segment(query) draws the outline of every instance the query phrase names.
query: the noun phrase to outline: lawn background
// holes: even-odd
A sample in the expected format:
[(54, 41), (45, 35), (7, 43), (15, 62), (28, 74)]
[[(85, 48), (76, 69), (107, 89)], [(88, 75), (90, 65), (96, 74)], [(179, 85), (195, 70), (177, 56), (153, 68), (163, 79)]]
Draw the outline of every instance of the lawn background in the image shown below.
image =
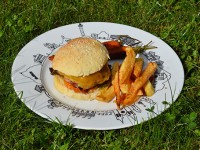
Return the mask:
[[(182, 0), (178, 1), (172, 0), (164, 0), (160, 1), (152, 0), (121, 0), (117, 1), (113, 0), (57, 0), (53, 1), (31, 0), (20, 0), (16, 1), (8, 0), (1, 0), (0, 3), (0, 149), (84, 149), (143, 149), (200, 149), (200, 66), (200, 59), (199, 55), (200, 39), (200, 3), (196, 0)], [(182, 92), (176, 102), (166, 111), (157, 117), (149, 121), (136, 126), (124, 129), (105, 131), (90, 131), (75, 129), (55, 123), (46, 123), (45, 120), (28, 109), (17, 97), (14, 91), (11, 79), (11, 69), (13, 61), (20, 50), (24, 46), (31, 40), (37, 36), (51, 29), (68, 24), (82, 22), (93, 22), (110, 22), (123, 24), (139, 28), (158, 36), (173, 48), (180, 58), (183, 64), (185, 73), (185, 83)]]

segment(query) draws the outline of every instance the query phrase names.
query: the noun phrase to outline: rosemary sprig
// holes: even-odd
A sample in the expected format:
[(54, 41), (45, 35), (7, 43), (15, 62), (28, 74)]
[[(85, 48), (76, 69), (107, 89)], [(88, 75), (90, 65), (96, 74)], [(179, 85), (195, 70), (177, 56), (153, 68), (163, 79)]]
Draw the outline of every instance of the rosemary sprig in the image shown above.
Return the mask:
[(158, 48), (155, 46), (150, 45), (152, 44), (152, 41), (150, 41), (150, 42), (143, 46), (141, 46), (133, 47), (135, 52), (137, 53), (141, 53), (147, 50)]
[(154, 49), (158, 47), (150, 45), (152, 44), (152, 41), (151, 41), (145, 45), (141, 46), (142, 45), (139, 45), (143, 43), (139, 40), (134, 38), (127, 35), (121, 35), (118, 37), (118, 41), (122, 46), (123, 42), (123, 38), (128, 38), (133, 40), (134, 42), (134, 46), (133, 44), (128, 46), (134, 47), (133, 48), (136, 53), (141, 53), (145, 51), (146, 50)]

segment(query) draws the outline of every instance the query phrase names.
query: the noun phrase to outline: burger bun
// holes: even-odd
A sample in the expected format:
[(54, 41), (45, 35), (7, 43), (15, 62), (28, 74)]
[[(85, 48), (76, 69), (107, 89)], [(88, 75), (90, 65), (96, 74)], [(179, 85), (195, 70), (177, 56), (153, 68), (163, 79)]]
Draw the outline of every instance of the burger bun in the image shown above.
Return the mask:
[(59, 49), (56, 53), (52, 63), (53, 70), (57, 70), (67, 75), (76, 76), (87, 76), (98, 71), (102, 69), (103, 66), (107, 63), (109, 58), (109, 54), (106, 48), (102, 43), (97, 40), (90, 38), (86, 38), (81, 37), (70, 40), (67, 44), (66, 44)]

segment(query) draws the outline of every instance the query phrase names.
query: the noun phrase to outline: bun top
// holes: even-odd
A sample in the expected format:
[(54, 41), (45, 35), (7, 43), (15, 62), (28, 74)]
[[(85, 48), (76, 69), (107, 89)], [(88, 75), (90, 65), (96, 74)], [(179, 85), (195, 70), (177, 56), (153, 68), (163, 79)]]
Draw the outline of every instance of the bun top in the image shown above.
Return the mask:
[(76, 38), (71, 40), (57, 51), (54, 57), (52, 64), (53, 69), (61, 72), (67, 75), (76, 76), (86, 76), (96, 72), (102, 69), (102, 68), (107, 62), (109, 58), (109, 54), (105, 46), (100, 42), (94, 39), (90, 38)]

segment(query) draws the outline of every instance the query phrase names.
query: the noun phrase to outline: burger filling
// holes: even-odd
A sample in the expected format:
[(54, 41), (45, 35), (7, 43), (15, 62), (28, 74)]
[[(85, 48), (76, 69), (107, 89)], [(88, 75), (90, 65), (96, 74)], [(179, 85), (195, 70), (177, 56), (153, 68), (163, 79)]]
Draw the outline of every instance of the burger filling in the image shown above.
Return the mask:
[(79, 77), (67, 75), (58, 71), (56, 71), (56, 73), (64, 78), (64, 80), (66, 87), (77, 92), (87, 93), (90, 90), (95, 88), (96, 86), (101, 84), (108, 80), (109, 80), (110, 76), (110, 69), (107, 62), (107, 64), (99, 71), (94, 73), (87, 76), (77, 76)]

